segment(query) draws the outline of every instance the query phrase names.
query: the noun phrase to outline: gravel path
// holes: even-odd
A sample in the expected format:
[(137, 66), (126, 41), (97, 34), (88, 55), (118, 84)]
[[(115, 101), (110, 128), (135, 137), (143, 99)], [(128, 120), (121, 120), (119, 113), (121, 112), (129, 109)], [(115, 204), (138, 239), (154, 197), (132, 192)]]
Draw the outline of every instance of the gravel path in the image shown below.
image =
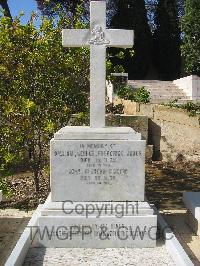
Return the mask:
[(164, 245), (154, 248), (135, 249), (125, 248), (89, 249), (84, 249), (76, 248), (72, 249), (66, 248), (47, 248), (35, 247), (30, 249), (28, 253), (25, 261), (23, 266), (52, 266), (108, 266), (123, 266), (127, 265), (142, 266), (163, 266), (161, 265), (173, 266), (175, 265), (172, 260), (170, 256), (167, 252)]

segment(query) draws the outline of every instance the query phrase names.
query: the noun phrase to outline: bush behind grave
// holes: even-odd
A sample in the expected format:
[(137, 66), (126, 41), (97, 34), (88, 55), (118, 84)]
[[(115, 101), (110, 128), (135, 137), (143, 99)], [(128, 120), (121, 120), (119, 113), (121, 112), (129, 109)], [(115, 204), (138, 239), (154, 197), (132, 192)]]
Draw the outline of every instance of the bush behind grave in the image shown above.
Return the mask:
[(143, 87), (139, 88), (134, 90), (131, 85), (121, 85), (117, 87), (116, 92), (118, 97), (125, 100), (130, 100), (136, 102), (142, 103), (146, 103), (150, 102), (150, 92), (148, 91)]
[[(37, 29), (35, 25), (36, 14), (32, 15), (27, 25), (21, 25), (19, 16), (12, 21), (8, 18), (3, 16), (0, 19), (0, 115), (0, 185), (5, 186), (6, 181), (5, 176), (13, 171), (20, 165), (26, 162), (26, 167), (33, 171), (36, 190), (39, 191), (39, 182), (42, 171), (47, 159), (46, 152), (48, 149), (49, 141), (55, 131), (66, 124), (73, 113), (88, 112), (89, 74), (89, 50), (85, 48), (73, 49), (66, 49), (62, 48), (61, 33), (62, 28), (67, 28), (71, 27), (71, 21), (64, 13), (60, 13), (56, 20), (43, 17), (40, 25)], [(73, 22), (75, 28), (82, 28), (86, 25), (80, 20), (80, 15), (81, 9), (79, 8)]]

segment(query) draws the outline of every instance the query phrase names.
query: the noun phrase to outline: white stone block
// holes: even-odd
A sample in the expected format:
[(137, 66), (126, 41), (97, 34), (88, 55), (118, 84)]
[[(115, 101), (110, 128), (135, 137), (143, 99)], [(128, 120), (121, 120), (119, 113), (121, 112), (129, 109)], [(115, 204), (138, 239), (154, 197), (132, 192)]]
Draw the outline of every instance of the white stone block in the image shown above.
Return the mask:
[(195, 219), (197, 219), (198, 222), (200, 222), (200, 192), (184, 192), (183, 195), (183, 202), (184, 202), (186, 207), (193, 215)]

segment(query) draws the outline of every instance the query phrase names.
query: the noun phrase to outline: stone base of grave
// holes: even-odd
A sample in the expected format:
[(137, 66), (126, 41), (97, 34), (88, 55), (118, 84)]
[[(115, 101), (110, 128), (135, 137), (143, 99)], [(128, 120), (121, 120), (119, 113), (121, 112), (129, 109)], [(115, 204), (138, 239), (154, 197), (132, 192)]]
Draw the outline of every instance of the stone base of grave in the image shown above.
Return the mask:
[(38, 240), (40, 244), (46, 247), (58, 247), (81, 248), (115, 248), (126, 247), (133, 248), (156, 247), (157, 215), (154, 215), (154, 211), (147, 202), (68, 202), (51, 202), (50, 197), (49, 198), (44, 205), (38, 220)]

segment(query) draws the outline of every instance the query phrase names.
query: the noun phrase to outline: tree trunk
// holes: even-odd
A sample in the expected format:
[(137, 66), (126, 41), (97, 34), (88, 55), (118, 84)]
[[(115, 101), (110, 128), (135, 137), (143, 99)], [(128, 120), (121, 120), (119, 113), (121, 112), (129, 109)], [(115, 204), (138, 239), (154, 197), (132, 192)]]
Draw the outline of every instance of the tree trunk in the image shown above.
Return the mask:
[(5, 16), (10, 17), (12, 20), (12, 16), (8, 5), (7, 0), (0, 0), (0, 4), (4, 11)]
[(39, 173), (38, 172), (34, 172), (34, 177), (35, 185), (35, 189), (36, 193), (39, 193), (40, 188), (39, 181)]

